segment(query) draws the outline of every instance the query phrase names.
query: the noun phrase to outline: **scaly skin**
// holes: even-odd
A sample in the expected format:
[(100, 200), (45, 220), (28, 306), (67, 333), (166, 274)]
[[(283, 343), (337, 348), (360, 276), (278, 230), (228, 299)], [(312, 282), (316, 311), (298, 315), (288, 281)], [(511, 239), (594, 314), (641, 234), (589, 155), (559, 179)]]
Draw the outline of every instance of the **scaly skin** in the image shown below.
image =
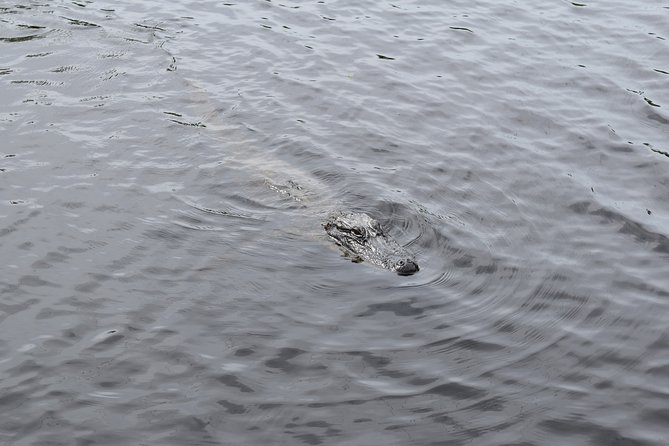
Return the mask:
[(393, 239), (386, 235), (378, 221), (364, 213), (339, 213), (329, 217), (323, 226), (330, 237), (350, 255), (354, 261), (365, 261), (395, 272), (401, 275), (411, 275), (418, 271), (419, 267), (411, 254)]

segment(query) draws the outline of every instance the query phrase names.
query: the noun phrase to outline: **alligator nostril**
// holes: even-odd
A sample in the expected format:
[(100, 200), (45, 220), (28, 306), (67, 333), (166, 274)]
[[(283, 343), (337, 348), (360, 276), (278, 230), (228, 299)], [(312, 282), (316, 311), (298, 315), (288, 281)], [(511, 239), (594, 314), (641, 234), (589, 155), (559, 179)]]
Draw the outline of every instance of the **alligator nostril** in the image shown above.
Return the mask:
[(397, 264), (396, 272), (400, 275), (406, 276), (411, 275), (420, 270), (416, 262), (409, 260), (405, 261), (401, 259)]

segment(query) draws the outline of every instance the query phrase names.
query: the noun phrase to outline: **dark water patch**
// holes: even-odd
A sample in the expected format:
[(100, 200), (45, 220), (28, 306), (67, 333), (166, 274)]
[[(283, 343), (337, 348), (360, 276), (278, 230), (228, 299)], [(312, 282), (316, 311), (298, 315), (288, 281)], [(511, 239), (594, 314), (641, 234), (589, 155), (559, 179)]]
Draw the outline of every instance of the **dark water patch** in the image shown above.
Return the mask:
[(57, 288), (61, 286), (61, 285), (49, 281), (43, 280), (37, 276), (33, 275), (26, 275), (19, 278), (18, 284), (23, 287), (48, 287)]
[(669, 378), (669, 364), (661, 366), (653, 367), (647, 370), (647, 373), (651, 375), (659, 376), (665, 378)]
[(135, 23), (134, 26), (141, 28), (157, 31), (166, 31), (166, 29), (159, 27), (161, 26), (155, 25), (150, 25), (139, 23)]
[(669, 152), (667, 151), (660, 150), (652, 148), (650, 150), (655, 153), (662, 155), (666, 157), (669, 157)]
[(466, 31), (472, 33), (474, 32), (470, 29), (465, 27), (458, 27), (450, 26), (452, 27), (448, 27), (453, 30)]
[[(659, 113), (653, 108), (654, 109), (649, 109), (649, 111), (647, 114), (648, 119), (659, 123), (665, 125), (669, 125), (669, 119), (666, 118)], [(642, 143), (645, 145), (650, 147), (650, 143)]]
[(90, 28), (98, 28), (101, 26), (94, 23), (83, 20), (70, 18), (64, 16), (60, 16), (60, 18), (64, 19), (70, 24), (76, 26), (78, 26)]
[(644, 294), (651, 294), (661, 298), (669, 298), (669, 290), (659, 289), (649, 284), (631, 281), (621, 280), (617, 280), (613, 282), (614, 286), (618, 287), (621, 289), (634, 290), (642, 292)]
[(235, 356), (238, 356), (243, 357), (252, 355), (255, 353), (253, 349), (247, 348), (242, 348), (236, 351), (235, 352)]
[(650, 99), (646, 97), (643, 97), (644, 101), (649, 105), (655, 107), (660, 107), (660, 105), (654, 102)]
[(236, 376), (232, 375), (224, 375), (217, 378), (216, 379), (223, 384), (229, 387), (235, 388), (242, 392), (247, 393), (251, 393), (255, 391), (252, 388), (240, 382)]
[(183, 242), (186, 238), (185, 234), (166, 228), (153, 228), (145, 231), (145, 236), (150, 239), (166, 241), (170, 243), (179, 244)]
[(659, 337), (650, 344), (648, 348), (651, 350), (669, 350), (669, 333), (662, 333)]
[(485, 392), (474, 387), (461, 384), (456, 382), (452, 382), (447, 384), (443, 384), (429, 389), (424, 393), (430, 394), (434, 394), (459, 400), (466, 400), (480, 398), (485, 395)]
[(660, 426), (666, 426), (669, 421), (669, 409), (665, 408), (661, 408), (657, 409), (647, 410), (642, 414), (642, 419), (647, 420)]
[(540, 422), (540, 427), (563, 438), (565, 437), (583, 436), (587, 438), (594, 444), (622, 444), (632, 446), (644, 446), (652, 444), (646, 441), (635, 439), (624, 435), (619, 431), (615, 429), (602, 426), (580, 419), (582, 417), (574, 417), (571, 419), (553, 419)]
[(225, 400), (221, 400), (217, 402), (219, 404), (226, 409), (227, 412), (232, 415), (238, 415), (247, 412), (246, 408), (242, 405), (236, 404)]
[(299, 361), (290, 361), (301, 356), (306, 352), (302, 350), (293, 348), (281, 348), (276, 357), (266, 360), (264, 363), (268, 368), (277, 369), (281, 372), (288, 375), (298, 374), (302, 372), (317, 371), (328, 369), (325, 365), (309, 363), (307, 366)]
[[(39, 303), (39, 300), (35, 299), (25, 299), (20, 302), (15, 303), (11, 303), (4, 302), (0, 304), (0, 310), (4, 314), (0, 315), (0, 319), (5, 318), (12, 315), (20, 313), (29, 309)], [(7, 294), (12, 293), (12, 295), (19, 296), (22, 294), (20, 288), (16, 285), (11, 285), (7, 286), (3, 284), (3, 292)]]
[(586, 213), (603, 218), (602, 223), (616, 223), (620, 224), (619, 233), (631, 235), (640, 243), (650, 243), (654, 244), (654, 250), (663, 253), (669, 253), (669, 239), (665, 235), (648, 230), (641, 223), (634, 221), (620, 213), (610, 209), (602, 208), (591, 210), (590, 207), (593, 204), (589, 202), (572, 203), (569, 208), (580, 215)]
[(469, 409), (477, 412), (481, 411), (486, 412), (500, 412), (504, 410), (506, 406), (506, 403), (504, 399), (499, 397), (492, 397), (487, 399), (480, 401), (469, 407)]
[(31, 29), (44, 29), (47, 27), (43, 26), (35, 25), (17, 24), (16, 26), (20, 28)]
[(454, 343), (452, 347), (455, 349), (460, 349), (466, 351), (495, 352), (505, 349), (503, 345), (494, 344), (494, 343), (468, 339), (464, 339)]
[(25, 395), (20, 392), (13, 392), (15, 393), (10, 393), (0, 397), (0, 407), (3, 407), (4, 410), (12, 410), (12, 408), (17, 406), (25, 402)]
[(61, 86), (65, 84), (62, 82), (57, 81), (41, 80), (13, 80), (9, 82), (12, 84), (32, 85), (41, 86)]
[(324, 403), (311, 403), (306, 406), (313, 408), (334, 407), (332, 406), (347, 405), (358, 406), (368, 403), (364, 400), (349, 400), (345, 401), (341, 401)]
[(48, 252), (44, 259), (36, 261), (32, 264), (33, 268), (40, 269), (46, 269), (50, 268), (54, 266), (54, 264), (66, 262), (70, 258), (62, 253), (57, 252)]
[(416, 316), (424, 313), (424, 309), (412, 306), (417, 303), (417, 299), (413, 298), (403, 302), (393, 302), (369, 305), (367, 311), (364, 312), (357, 315), (359, 317), (364, 317), (371, 316), (379, 312), (391, 312), (398, 316)]
[[(297, 439), (306, 444), (313, 445), (323, 444), (326, 439), (341, 436), (341, 430), (334, 428), (333, 425), (325, 421), (309, 421), (311, 422), (299, 423), (292, 422), (287, 424), (284, 426), (286, 433), (291, 434)], [(311, 432), (303, 432), (305, 431), (313, 431)]]
[(20, 36), (12, 37), (0, 37), (0, 42), (13, 43), (26, 42), (31, 41), (37, 39), (41, 39), (45, 37), (45, 35), (43, 34), (33, 34), (31, 35)]
[(204, 128), (207, 126), (201, 122), (189, 122), (172, 119), (168, 120), (177, 124), (192, 127), (197, 127)]

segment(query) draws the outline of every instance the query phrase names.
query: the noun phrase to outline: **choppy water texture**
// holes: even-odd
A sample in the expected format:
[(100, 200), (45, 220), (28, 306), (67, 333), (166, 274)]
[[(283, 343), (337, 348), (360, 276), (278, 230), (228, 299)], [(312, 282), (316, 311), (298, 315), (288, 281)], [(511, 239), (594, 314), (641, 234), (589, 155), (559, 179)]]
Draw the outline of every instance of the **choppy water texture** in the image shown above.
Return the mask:
[[(669, 434), (669, 207), (669, 3), (657, 1), (632, 2), (392, 1), (80, 1), (3, 3), (0, 9), (0, 414), (0, 442), (4, 445), (665, 445)], [(334, 210), (366, 211), (417, 258), (421, 272), (408, 278), (348, 260), (328, 239), (320, 223)]]

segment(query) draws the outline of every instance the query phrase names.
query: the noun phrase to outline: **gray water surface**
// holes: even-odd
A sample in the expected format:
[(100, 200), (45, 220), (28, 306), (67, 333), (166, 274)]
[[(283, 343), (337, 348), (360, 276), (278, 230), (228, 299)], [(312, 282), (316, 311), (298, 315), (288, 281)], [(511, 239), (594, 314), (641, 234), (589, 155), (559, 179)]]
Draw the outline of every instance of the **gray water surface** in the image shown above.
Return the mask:
[[(666, 445), (669, 434), (669, 142), (669, 5), (660, 1), (629, 2), (395, 1), (99, 1), (7, 2), (0, 7), (0, 441), (7, 445), (574, 445)], [(421, 272), (407, 278), (342, 256), (320, 226), (329, 213), (341, 209), (367, 212), (416, 257)]]

